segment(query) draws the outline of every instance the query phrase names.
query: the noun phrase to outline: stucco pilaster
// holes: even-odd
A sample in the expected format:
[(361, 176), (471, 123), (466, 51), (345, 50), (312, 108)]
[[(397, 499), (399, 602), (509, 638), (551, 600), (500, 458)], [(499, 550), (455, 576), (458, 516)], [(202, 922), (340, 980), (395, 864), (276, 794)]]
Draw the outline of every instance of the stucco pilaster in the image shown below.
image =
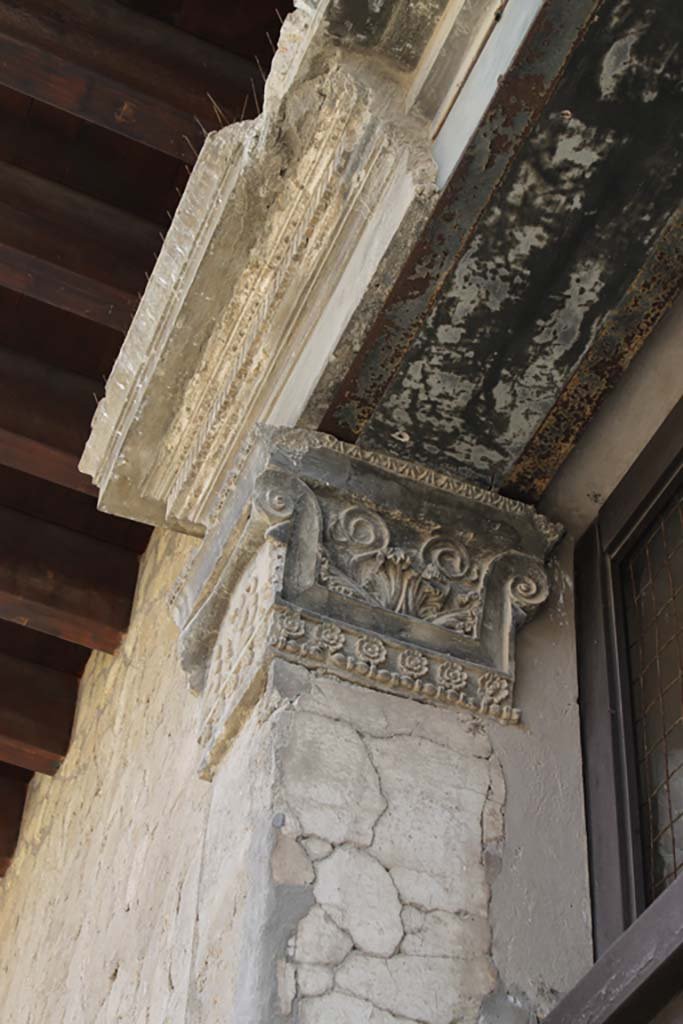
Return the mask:
[(81, 466), (99, 483), (101, 508), (202, 538), (171, 595), (183, 669), (199, 703), (197, 771), (210, 787), (201, 853), (185, 1024), (480, 1024), (481, 1008), (501, 991), (492, 953), (491, 884), (503, 843), (505, 785), (489, 734), (518, 728), (524, 711), (515, 695), (515, 635), (548, 596), (545, 559), (559, 536), (558, 528), (526, 506), (427, 467), (351, 446), (300, 426), (318, 423), (439, 199), (434, 140), (500, 15), (497, 0), (374, 4), (324, 0), (299, 4), (283, 28), (259, 118), (208, 137), (98, 410)]
[(342, 444), (325, 435), (294, 429), (257, 427), (220, 499), (220, 513), (179, 583), (173, 598), (184, 668), (202, 703), (199, 771), (214, 787), (199, 897), (194, 975), (197, 1021), (210, 1021), (211, 994), (231, 975), (229, 1020), (258, 1024), (297, 1021), (301, 1024), (422, 1022), (476, 1024), (482, 1004), (497, 988), (491, 949), (489, 861), (503, 842), (504, 781), (483, 724), (488, 717), (514, 728), (523, 714), (514, 701), (514, 635), (547, 597), (545, 558), (558, 536), (558, 528), (529, 507), (420, 466)]

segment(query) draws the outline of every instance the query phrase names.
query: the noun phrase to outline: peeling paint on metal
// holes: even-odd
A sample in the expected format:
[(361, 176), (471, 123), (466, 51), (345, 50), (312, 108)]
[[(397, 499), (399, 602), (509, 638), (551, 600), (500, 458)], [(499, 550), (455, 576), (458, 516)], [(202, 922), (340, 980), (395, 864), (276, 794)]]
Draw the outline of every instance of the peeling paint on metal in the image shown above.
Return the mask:
[[(612, 313), (630, 300), (632, 285), (676, 208), (679, 192), (676, 176), (680, 160), (678, 77), (670, 42), (683, 16), (674, 0), (631, 6), (604, 3), (573, 54), (555, 94), (512, 162), (504, 156), (505, 176), (487, 195), (477, 194), (472, 177), (496, 160), (491, 115), (500, 129), (503, 121), (501, 101), (477, 134), (467, 168), (456, 175), (461, 195), (445, 198), (328, 416), (322, 429), (458, 472), (485, 484), (499, 486), (599, 338)], [(603, 96), (605, 66), (613, 67), (615, 38), (628, 41), (629, 67), (619, 79), (610, 78), (608, 99)], [(662, 302), (668, 304), (671, 280), (660, 283)], [(466, 217), (479, 203), (474, 229)], [(534, 115), (527, 106), (522, 120), (529, 126)], [(519, 132), (513, 104), (506, 111)], [(514, 133), (505, 143), (515, 147)]]
[(667, 312), (683, 285), (683, 214), (677, 212), (662, 234), (621, 303), (610, 314), (586, 357), (566, 385), (560, 397), (505, 480), (502, 489), (507, 495), (530, 502), (537, 502), (570, 452), (585, 426), (600, 404), (638, 353), (655, 326)]
[(570, 55), (588, 28), (602, 0), (578, 0), (570, 6), (563, 0), (548, 0), (543, 8), (448, 185), (433, 216), (362, 347), (320, 427), (351, 442), (357, 439), (393, 378), (420, 327), (420, 322), (437, 299), (440, 289), (466, 247), (528, 133), (540, 115)]

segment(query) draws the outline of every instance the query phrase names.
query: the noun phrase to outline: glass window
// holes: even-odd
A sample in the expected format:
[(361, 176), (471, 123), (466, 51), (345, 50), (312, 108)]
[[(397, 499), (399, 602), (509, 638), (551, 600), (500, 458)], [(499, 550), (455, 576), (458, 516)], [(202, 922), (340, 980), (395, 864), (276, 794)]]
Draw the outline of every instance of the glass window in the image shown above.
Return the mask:
[(639, 800), (647, 897), (649, 903), (683, 871), (683, 488), (679, 490), (649, 526), (621, 565), (626, 637), (638, 773)]

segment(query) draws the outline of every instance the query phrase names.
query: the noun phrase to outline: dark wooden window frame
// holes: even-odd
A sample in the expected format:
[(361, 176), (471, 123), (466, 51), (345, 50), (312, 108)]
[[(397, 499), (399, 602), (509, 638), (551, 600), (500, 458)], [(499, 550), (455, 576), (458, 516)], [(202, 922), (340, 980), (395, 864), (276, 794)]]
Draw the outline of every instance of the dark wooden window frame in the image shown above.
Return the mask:
[(681, 400), (604, 505), (596, 519), (577, 545), (575, 559), (579, 686), (593, 920), (595, 966), (546, 1020), (549, 1024), (643, 1024), (661, 1009), (683, 985), (683, 877), (679, 877), (646, 909), (632, 724), (618, 567), (639, 536), (683, 480), (683, 404)]
[(607, 500), (596, 519), (576, 547), (576, 583), (579, 686), (593, 914), (595, 955), (599, 957), (645, 909), (645, 904), (630, 689), (622, 625), (623, 616), (619, 567), (633, 543), (683, 480), (683, 401), (680, 402)]
[(681, 990), (683, 971), (683, 877), (679, 877), (663, 892), (604, 954), (593, 967), (546, 1018), (544, 1024), (650, 1024), (654, 1016), (670, 1002)]

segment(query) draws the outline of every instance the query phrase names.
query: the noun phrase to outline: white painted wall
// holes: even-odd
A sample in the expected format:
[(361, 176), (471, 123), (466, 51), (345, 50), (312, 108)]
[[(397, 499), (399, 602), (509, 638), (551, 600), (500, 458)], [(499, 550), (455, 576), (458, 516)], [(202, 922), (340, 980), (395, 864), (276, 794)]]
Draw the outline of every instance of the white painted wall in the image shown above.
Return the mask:
[(549, 1009), (558, 994), (568, 990), (591, 964), (590, 916), (577, 697), (577, 677), (572, 583), (574, 545), (596, 516), (600, 508), (683, 394), (683, 300), (679, 300), (651, 337), (611, 395), (605, 401), (543, 499), (540, 510), (565, 524), (568, 532), (553, 558), (555, 583), (549, 601), (534, 621), (518, 635), (516, 701), (525, 711), (521, 730), (502, 730), (494, 742), (507, 780), (506, 841), (501, 872), (493, 892), (494, 951), (503, 982), (512, 991), (519, 990), (521, 999)]

